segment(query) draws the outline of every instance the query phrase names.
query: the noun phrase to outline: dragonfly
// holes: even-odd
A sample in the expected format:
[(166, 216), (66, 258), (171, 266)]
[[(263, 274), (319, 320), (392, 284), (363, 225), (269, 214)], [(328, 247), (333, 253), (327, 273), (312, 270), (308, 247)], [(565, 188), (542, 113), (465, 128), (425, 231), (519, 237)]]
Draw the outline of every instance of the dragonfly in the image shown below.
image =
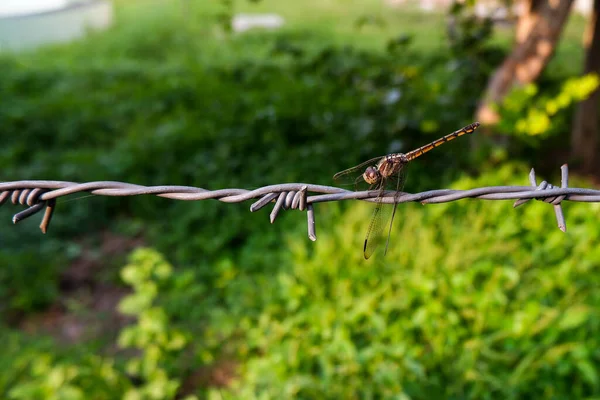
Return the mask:
[[(385, 240), (384, 256), (387, 252), (392, 225), (399, 197), (404, 185), (405, 169), (406, 164), (435, 148), (447, 142), (466, 134), (472, 134), (480, 125), (477, 121), (456, 131), (407, 153), (393, 153), (368, 160), (358, 165), (335, 174), (333, 178), (339, 184), (354, 184), (356, 190), (360, 190), (364, 187), (371, 191), (377, 191), (376, 204), (365, 239), (363, 250), (365, 259), (369, 259), (380, 245)], [(386, 189), (394, 192), (394, 203), (384, 203), (383, 200), (386, 194)], [(383, 235), (384, 229), (390, 220), (387, 238)]]

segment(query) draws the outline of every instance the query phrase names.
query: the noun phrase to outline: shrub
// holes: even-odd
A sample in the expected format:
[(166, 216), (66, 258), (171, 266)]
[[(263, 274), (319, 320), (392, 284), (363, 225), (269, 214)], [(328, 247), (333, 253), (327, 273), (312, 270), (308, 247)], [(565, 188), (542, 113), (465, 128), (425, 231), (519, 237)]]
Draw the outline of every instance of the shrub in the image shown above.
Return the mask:
[[(600, 233), (593, 214), (597, 204), (565, 204), (569, 229), (566, 235), (556, 228), (551, 208), (546, 204), (531, 204), (514, 211), (508, 202), (465, 200), (455, 203), (425, 206), (399, 205), (388, 257), (363, 262), (360, 243), (372, 208), (359, 203), (321, 225), (319, 241), (315, 245), (296, 240), (288, 242), (293, 249), (288, 265), (272, 277), (269, 273), (250, 277), (238, 276), (227, 287), (228, 304), (238, 305), (215, 312), (214, 330), (237, 321), (232, 337), (243, 336), (236, 342), (244, 373), (230, 394), (231, 398), (506, 398), (565, 398), (593, 396), (600, 392), (599, 371), (600, 298), (597, 294), (600, 260), (597, 244)], [(527, 172), (518, 166), (505, 166), (476, 179), (464, 178), (452, 186), (462, 189), (501, 183), (516, 183)], [(244, 266), (233, 266), (234, 271), (242, 271)]]

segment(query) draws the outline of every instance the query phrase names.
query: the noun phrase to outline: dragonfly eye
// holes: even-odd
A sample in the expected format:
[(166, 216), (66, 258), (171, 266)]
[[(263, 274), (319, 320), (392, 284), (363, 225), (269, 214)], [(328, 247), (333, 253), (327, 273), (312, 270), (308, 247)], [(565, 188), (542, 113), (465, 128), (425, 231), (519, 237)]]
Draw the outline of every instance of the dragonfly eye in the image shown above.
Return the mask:
[(373, 184), (377, 183), (380, 179), (380, 175), (378, 170), (374, 167), (370, 166), (365, 171), (363, 175), (363, 179), (369, 184)]

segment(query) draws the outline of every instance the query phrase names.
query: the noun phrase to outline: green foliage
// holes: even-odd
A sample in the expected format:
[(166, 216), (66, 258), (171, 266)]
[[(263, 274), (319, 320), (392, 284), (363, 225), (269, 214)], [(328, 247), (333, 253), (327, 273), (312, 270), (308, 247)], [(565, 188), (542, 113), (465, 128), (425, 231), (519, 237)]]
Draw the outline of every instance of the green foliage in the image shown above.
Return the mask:
[(552, 96), (546, 93), (541, 93), (536, 84), (529, 84), (524, 87), (513, 90), (505, 99), (499, 109), (501, 117), (499, 127), (501, 131), (521, 136), (551, 135), (565, 130), (568, 125), (568, 114), (559, 112), (587, 98), (600, 84), (600, 78), (595, 74), (588, 74), (584, 76), (566, 80), (562, 85), (558, 94)]
[[(583, 398), (600, 394), (600, 354), (596, 351), (600, 334), (600, 298), (598, 294), (600, 255), (597, 245), (600, 235), (594, 216), (600, 209), (596, 204), (565, 205), (569, 229), (567, 235), (556, 229), (552, 209), (546, 204), (530, 204), (514, 211), (508, 202), (462, 201), (447, 205), (399, 205), (390, 250), (386, 257), (364, 262), (360, 250), (371, 208), (357, 203), (341, 214), (330, 215), (316, 245), (289, 240), (292, 252), (288, 266), (276, 275), (237, 276), (228, 293), (228, 304), (245, 305), (240, 309), (227, 308), (215, 312), (215, 330), (238, 321), (231, 340), (237, 339), (239, 357), (246, 360), (242, 377), (229, 394), (230, 398), (488, 398)], [(527, 172), (524, 168), (508, 165), (474, 179), (464, 177), (453, 186), (460, 189), (506, 183), (518, 183)]]
[(4, 399), (21, 400), (37, 399), (46, 400), (108, 399), (120, 398), (119, 393), (123, 393), (131, 384), (128, 379), (114, 360), (94, 354), (94, 348), (77, 348), (67, 349), (49, 338), (31, 337), (0, 327), (0, 337), (3, 343), (3, 350), (0, 354), (0, 397)]
[(160, 287), (172, 274), (172, 267), (159, 254), (149, 249), (138, 249), (131, 256), (130, 263), (124, 267), (121, 274), (123, 281), (133, 287), (134, 293), (123, 299), (119, 305), (119, 309), (122, 313), (137, 317), (137, 325), (126, 327), (121, 333), (118, 339), (119, 346), (123, 348), (134, 348), (141, 351), (141, 356), (133, 358), (126, 363), (126, 371), (130, 376), (134, 376), (143, 381), (140, 386), (129, 389), (124, 395), (124, 399), (131, 400), (154, 399), (158, 400), (175, 398), (180, 381), (169, 376), (165, 366), (173, 363), (189, 340), (184, 333), (170, 325), (170, 321), (163, 308), (153, 305)]
[(46, 259), (46, 261), (40, 261), (53, 254), (52, 249), (42, 243), (38, 249), (31, 246), (26, 247), (20, 251), (10, 251), (6, 249), (0, 249), (0, 305), (0, 312), (19, 310), (26, 312), (33, 312), (45, 308), (55, 300), (58, 293), (57, 286), (47, 284), (57, 280), (59, 275), (62, 257), (58, 256), (53, 259)]
[(490, 17), (481, 19), (474, 13), (475, 1), (469, 1), (465, 2), (453, 2), (451, 7), (449, 13), (452, 18), (448, 28), (448, 37), (451, 50), (458, 54), (474, 54), (479, 53), (486, 48), (493, 32), (493, 22)]
[(93, 355), (82, 358), (76, 362), (72, 360), (66, 361), (58, 361), (52, 354), (48, 353), (35, 354), (35, 358), (31, 361), (27, 372), (30, 376), (28, 380), (16, 386), (8, 392), (8, 399), (21, 400), (37, 399), (54, 400), (80, 400), (92, 398), (101, 399), (111, 399), (121, 391), (127, 384), (124, 377), (116, 371), (112, 362)]
[[(130, 256), (130, 263), (122, 269), (122, 280), (133, 288), (133, 293), (123, 299), (119, 305), (119, 310), (128, 315), (135, 316), (138, 322), (123, 329), (118, 337), (118, 344), (121, 349), (135, 349), (136, 353), (123, 364), (119, 359), (87, 353), (94, 350), (87, 346), (75, 351), (60, 347), (48, 340), (27, 340), (21, 335), (1, 329), (0, 334), (6, 336), (5, 345), (0, 360), (3, 372), (0, 376), (0, 392), (5, 394), (2, 398), (17, 400), (39, 399), (44, 400), (112, 399), (121, 398), (127, 400), (159, 400), (174, 399), (181, 382), (174, 374), (173, 366), (190, 339), (185, 334), (173, 326), (163, 308), (154, 304), (158, 291), (172, 275), (172, 268), (157, 252), (147, 249), (139, 249)], [(184, 400), (194, 400), (195, 396), (187, 396)]]

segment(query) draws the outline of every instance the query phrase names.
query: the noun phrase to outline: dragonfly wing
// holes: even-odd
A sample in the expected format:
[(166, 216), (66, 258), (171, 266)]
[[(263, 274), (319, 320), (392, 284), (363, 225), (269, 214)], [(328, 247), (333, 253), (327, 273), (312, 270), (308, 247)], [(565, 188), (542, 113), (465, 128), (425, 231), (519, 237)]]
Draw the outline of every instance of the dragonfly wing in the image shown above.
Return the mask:
[(364, 243), (364, 255), (365, 259), (369, 259), (373, 254), (379, 245), (385, 242), (386, 238), (384, 234), (384, 228), (387, 224), (395, 208), (395, 204), (384, 204), (382, 201), (384, 190), (384, 186), (382, 186), (381, 191), (377, 199), (377, 201)]
[(389, 226), (384, 254), (387, 254), (387, 250), (389, 246), (389, 244), (393, 222), (400, 194), (403, 188), (406, 176), (404, 168), (402, 168), (390, 181), (395, 184), (395, 188), (394, 202), (391, 206), (393, 207), (392, 214), (390, 219)]

